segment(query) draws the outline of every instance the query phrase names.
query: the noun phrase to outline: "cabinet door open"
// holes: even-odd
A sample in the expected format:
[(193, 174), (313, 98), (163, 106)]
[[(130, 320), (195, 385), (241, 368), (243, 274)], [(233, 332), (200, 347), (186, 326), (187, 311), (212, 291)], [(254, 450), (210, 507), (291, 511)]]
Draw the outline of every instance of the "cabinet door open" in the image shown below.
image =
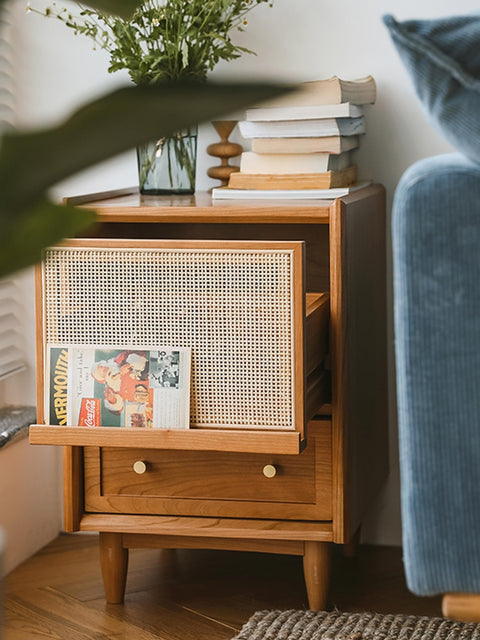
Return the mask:
[[(33, 444), (87, 445), (256, 452), (299, 453), (305, 438), (305, 425), (326, 398), (326, 376), (323, 365), (328, 346), (329, 295), (304, 293), (303, 242), (267, 242), (74, 239), (46, 250), (43, 262), (37, 267), (38, 425), (31, 426), (30, 439)], [(188, 350), (191, 355), (187, 428), (171, 428), (167, 418), (157, 429), (156, 414), (137, 428), (131, 419), (134, 401), (120, 390), (128, 388), (123, 375), (138, 376), (158, 403), (170, 401), (167, 394), (177, 391), (153, 375), (165, 344), (177, 351)], [(102, 355), (108, 363), (109, 350), (117, 368), (111, 375), (112, 382), (96, 378), (94, 399), (101, 403), (102, 421), (92, 426), (80, 417), (72, 394), (82, 392), (72, 385), (72, 349), (80, 353), (94, 351), (93, 361), (84, 364), (86, 385), (93, 389), (89, 371)], [(64, 396), (50, 364), (52, 348), (64, 349)], [(119, 351), (146, 359), (143, 369), (133, 372), (122, 362)], [(55, 405), (65, 401), (69, 414), (55, 420)], [(115, 391), (118, 402), (108, 394)]]

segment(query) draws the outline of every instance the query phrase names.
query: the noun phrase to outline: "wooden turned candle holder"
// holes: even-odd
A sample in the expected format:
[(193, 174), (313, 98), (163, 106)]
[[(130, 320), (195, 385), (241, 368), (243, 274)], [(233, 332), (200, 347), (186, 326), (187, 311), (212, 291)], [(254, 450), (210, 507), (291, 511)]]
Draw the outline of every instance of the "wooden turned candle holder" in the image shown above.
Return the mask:
[(220, 186), (228, 186), (229, 176), (234, 172), (239, 171), (239, 167), (229, 165), (229, 159), (238, 156), (242, 153), (243, 147), (239, 144), (230, 142), (228, 139), (237, 122), (232, 120), (214, 121), (211, 123), (220, 137), (220, 142), (210, 144), (207, 148), (207, 153), (212, 156), (217, 157), (221, 159), (221, 164), (217, 166), (212, 167), (207, 170), (207, 175), (212, 178), (222, 181)]

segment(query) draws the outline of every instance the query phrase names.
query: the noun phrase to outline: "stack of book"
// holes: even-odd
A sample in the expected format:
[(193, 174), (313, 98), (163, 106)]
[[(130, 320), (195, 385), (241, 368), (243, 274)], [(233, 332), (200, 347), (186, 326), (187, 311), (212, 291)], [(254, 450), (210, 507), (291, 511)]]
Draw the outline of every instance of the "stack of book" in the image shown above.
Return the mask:
[(366, 132), (363, 105), (374, 103), (376, 96), (375, 80), (370, 76), (356, 80), (346, 81), (335, 76), (329, 79), (303, 83), (298, 91), (268, 104), (247, 110), (245, 120), (239, 122), (239, 129), (243, 137), (251, 141), (251, 151), (242, 152), (239, 171), (231, 174), (228, 186), (212, 189), (212, 198), (331, 198), (341, 196), (366, 185), (357, 181), (357, 165), (353, 159), (353, 152), (359, 145), (360, 136)]

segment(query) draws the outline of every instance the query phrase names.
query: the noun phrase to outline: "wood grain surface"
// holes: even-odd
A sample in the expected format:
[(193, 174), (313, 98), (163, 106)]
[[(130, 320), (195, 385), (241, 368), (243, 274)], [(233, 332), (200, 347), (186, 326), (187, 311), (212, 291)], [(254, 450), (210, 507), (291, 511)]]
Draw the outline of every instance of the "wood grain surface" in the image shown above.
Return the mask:
[[(11, 573), (4, 582), (4, 624), (2, 640), (37, 640), (41, 638), (78, 640), (131, 638), (137, 640), (230, 640), (257, 609), (308, 609), (301, 556), (224, 551), (141, 549), (131, 549), (125, 601), (124, 605), (106, 605), (98, 557), (98, 538), (95, 534), (63, 534)], [(340, 547), (334, 547), (332, 562), (332, 582), (328, 607), (346, 611), (371, 611), (436, 616), (441, 615), (440, 598), (419, 598), (410, 593), (405, 586), (400, 548), (360, 547), (355, 559), (344, 559)]]

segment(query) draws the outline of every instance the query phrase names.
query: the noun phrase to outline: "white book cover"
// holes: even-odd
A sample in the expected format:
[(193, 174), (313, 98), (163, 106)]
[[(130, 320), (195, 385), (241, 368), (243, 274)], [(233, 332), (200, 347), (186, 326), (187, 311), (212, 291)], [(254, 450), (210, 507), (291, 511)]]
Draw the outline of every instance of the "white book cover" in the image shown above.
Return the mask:
[(313, 105), (263, 108), (259, 107), (247, 109), (246, 114), (246, 120), (251, 121), (269, 121), (313, 119), (355, 117), (359, 117), (364, 114), (364, 110), (362, 106), (356, 105), (346, 102), (347, 103), (317, 105)]
[(48, 344), (47, 351), (45, 385), (45, 412), (49, 424), (96, 427), (100, 426), (134, 428), (183, 429), (189, 428), (190, 410), (191, 348), (161, 346), (151, 348)]
[(252, 151), (247, 151), (242, 153), (240, 161), (240, 172), (247, 174), (286, 174), (319, 173), (336, 170), (341, 170), (351, 165), (351, 153), (347, 152), (339, 154), (321, 153), (289, 154), (259, 154)]
[(330, 118), (309, 120), (273, 121), (268, 122), (264, 121), (258, 122), (253, 122), (245, 120), (239, 122), (238, 124), (241, 135), (245, 138), (297, 137), (345, 136), (362, 134), (365, 133), (365, 118), (363, 116), (356, 118)]
[(300, 83), (296, 91), (267, 101), (262, 104), (262, 108), (270, 107), (314, 105), (323, 104), (334, 104), (348, 102), (358, 105), (373, 104), (376, 98), (376, 84), (372, 75), (351, 80), (343, 79), (336, 76)]
[(359, 140), (358, 136), (326, 136), (324, 137), (307, 137), (299, 138), (295, 137), (289, 138), (252, 138), (251, 143), (252, 151), (261, 154), (316, 153), (330, 153), (337, 154), (352, 149), (356, 149), (359, 145)]
[(247, 199), (251, 200), (274, 199), (280, 200), (291, 199), (333, 199), (344, 196), (364, 188), (370, 185), (372, 181), (365, 181), (346, 187), (328, 189), (312, 189), (290, 190), (262, 190), (240, 189), (233, 189), (226, 187), (217, 187), (212, 190), (212, 199), (225, 199), (238, 200)]

